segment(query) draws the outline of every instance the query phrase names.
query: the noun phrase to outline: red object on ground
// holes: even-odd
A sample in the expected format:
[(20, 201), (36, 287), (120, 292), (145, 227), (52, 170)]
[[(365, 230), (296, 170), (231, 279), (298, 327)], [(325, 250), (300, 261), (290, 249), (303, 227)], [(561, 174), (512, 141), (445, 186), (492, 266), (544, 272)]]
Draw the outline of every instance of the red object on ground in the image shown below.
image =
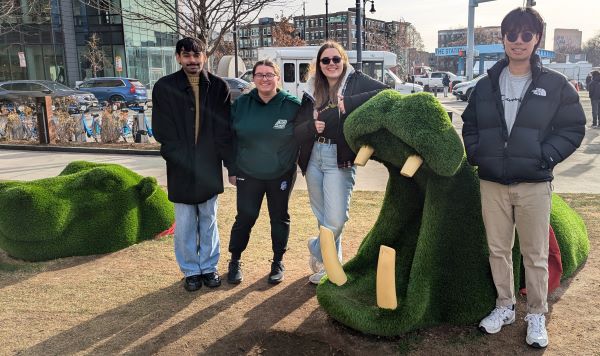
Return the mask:
[[(560, 282), (563, 270), (560, 250), (555, 234), (551, 226), (549, 226), (549, 246), (548, 269), (549, 274), (548, 279), (548, 294), (552, 293), (554, 290), (560, 286)], [(519, 292), (523, 295), (527, 294), (526, 288), (522, 288)]]
[(175, 223), (173, 223), (170, 228), (160, 233), (155, 236), (155, 239), (159, 239), (165, 236), (169, 235), (173, 235), (175, 231)]

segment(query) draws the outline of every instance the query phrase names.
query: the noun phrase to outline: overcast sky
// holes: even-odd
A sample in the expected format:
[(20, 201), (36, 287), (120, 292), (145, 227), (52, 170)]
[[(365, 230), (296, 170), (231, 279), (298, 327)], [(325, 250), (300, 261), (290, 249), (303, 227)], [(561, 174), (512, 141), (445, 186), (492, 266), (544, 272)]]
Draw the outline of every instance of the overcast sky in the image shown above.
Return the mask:
[[(468, 20), (468, 0), (374, 0), (376, 11), (374, 15), (369, 15), (370, 2), (367, 3), (367, 16), (386, 21), (403, 19), (414, 24), (422, 36), (426, 50), (432, 52), (437, 46), (437, 30), (466, 27)], [(583, 31), (583, 42), (600, 33), (600, 0), (536, 0), (535, 9), (539, 11), (547, 23), (546, 48), (552, 50), (554, 28), (574, 28)], [(518, 6), (523, 6), (523, 0), (496, 0), (479, 4), (475, 11), (475, 26), (489, 26), (500, 25), (502, 19), (506, 13)], [(285, 16), (291, 15), (302, 16), (302, 0), (289, 0), (284, 8), (272, 8), (265, 12), (265, 16), (281, 15), (282, 9)], [(306, 15), (325, 13), (325, 0), (306, 0)], [(329, 0), (329, 12), (345, 10), (355, 5), (355, 0)]]

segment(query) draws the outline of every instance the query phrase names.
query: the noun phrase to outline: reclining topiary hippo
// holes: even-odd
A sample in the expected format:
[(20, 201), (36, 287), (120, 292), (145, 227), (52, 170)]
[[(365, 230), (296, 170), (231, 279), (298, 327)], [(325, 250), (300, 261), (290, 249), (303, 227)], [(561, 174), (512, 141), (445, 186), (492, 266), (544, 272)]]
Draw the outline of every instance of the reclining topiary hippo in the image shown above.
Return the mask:
[[(333, 318), (350, 327), (371, 334), (390, 336), (441, 323), (465, 324), (478, 322), (493, 307), (496, 295), (489, 266), (484, 226), (482, 221), (478, 178), (474, 169), (466, 161), (463, 145), (443, 108), (433, 96), (425, 93), (403, 96), (392, 90), (387, 90), (380, 93), (352, 113), (345, 122), (344, 129), (347, 140), (355, 152), (365, 144), (374, 148), (374, 159), (384, 164), (390, 173), (383, 204), (377, 221), (362, 242), (355, 256), (343, 266), (347, 280), (339, 286), (325, 278), (317, 288), (318, 301)], [(551, 220), (562, 254), (563, 278), (570, 276), (585, 259), (589, 251), (589, 242), (583, 220), (559, 197), (554, 194)], [(388, 270), (395, 269), (389, 286), (380, 287), (377, 274), (381, 245), (395, 250), (395, 261)], [(409, 156), (422, 156), (423, 164), (411, 178), (401, 176), (400, 170)], [(396, 289), (392, 308), (379, 308), (376, 290), (386, 292)], [(518, 242), (514, 244), (515, 281), (519, 280)]]
[(30, 261), (40, 261), (71, 256), (98, 254), (112, 252), (151, 238), (169, 227), (174, 222), (174, 207), (168, 200), (165, 192), (158, 186), (155, 178), (142, 176), (120, 165), (92, 163), (83, 161), (76, 161), (71, 163), (56, 177), (26, 182), (9, 181), (0, 183), (0, 248), (6, 251), (10, 256)]

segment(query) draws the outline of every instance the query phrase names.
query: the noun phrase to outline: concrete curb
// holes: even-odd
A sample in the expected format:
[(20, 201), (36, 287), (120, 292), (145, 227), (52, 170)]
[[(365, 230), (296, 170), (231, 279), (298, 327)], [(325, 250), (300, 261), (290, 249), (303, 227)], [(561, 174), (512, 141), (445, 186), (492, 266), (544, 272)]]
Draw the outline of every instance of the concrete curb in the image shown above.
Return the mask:
[(73, 153), (96, 154), (113, 154), (132, 155), (155, 156), (160, 156), (160, 150), (147, 150), (125, 149), (111, 148), (89, 147), (71, 147), (51, 145), (44, 145), (40, 144), (36, 145), (1, 144), (0, 144), (0, 149), (11, 150), (45, 151), (50, 152), (64, 152)]

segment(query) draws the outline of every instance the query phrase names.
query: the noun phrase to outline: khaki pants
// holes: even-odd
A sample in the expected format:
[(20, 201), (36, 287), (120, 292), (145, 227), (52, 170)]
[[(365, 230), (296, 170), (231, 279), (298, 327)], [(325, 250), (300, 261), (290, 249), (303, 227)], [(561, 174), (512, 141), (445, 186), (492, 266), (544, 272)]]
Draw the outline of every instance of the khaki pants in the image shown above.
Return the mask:
[(525, 268), (528, 313), (544, 313), (548, 312), (547, 301), (548, 275), (549, 227), (552, 188), (550, 182), (532, 183), (521, 183), (510, 185), (504, 185), (490, 181), (480, 180), (482, 212), (490, 255), (489, 260), (494, 282), (498, 295), (496, 302), (496, 306), (508, 306), (516, 303), (514, 287), (512, 252), (515, 234), (515, 225), (519, 236), (520, 248)]

